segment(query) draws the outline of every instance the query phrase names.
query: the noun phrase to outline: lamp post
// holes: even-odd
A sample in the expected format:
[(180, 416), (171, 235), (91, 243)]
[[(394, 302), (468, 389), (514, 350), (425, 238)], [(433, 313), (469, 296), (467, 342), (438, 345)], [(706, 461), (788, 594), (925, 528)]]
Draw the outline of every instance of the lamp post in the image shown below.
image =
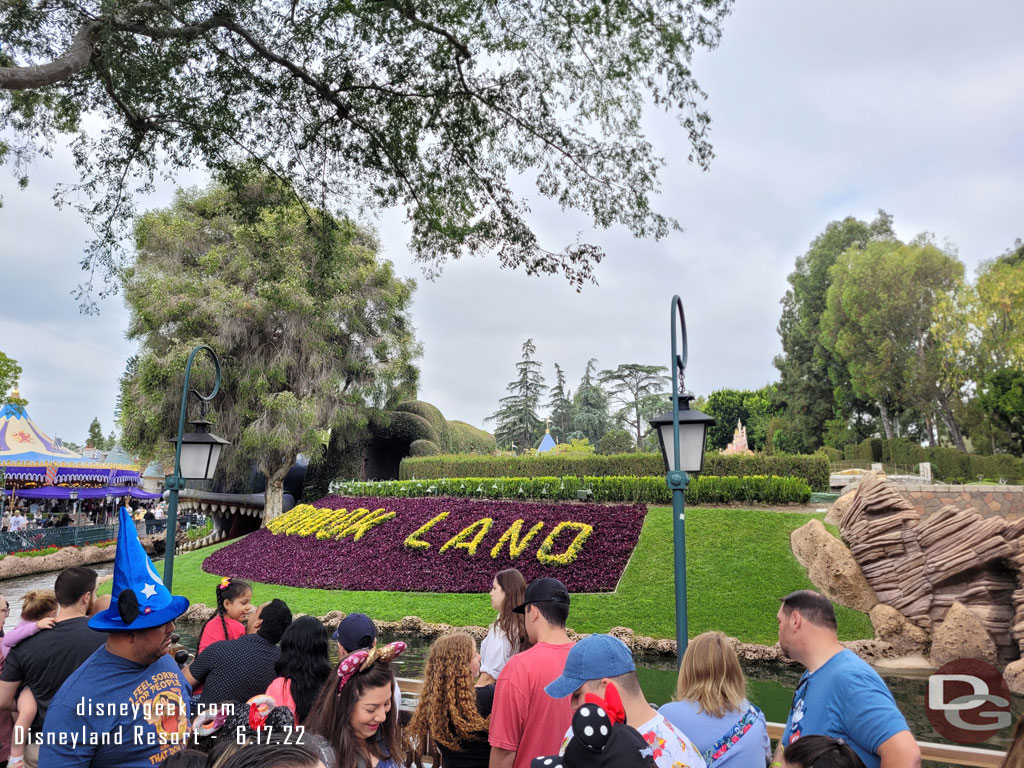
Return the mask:
[(69, 499), (72, 503), (72, 514), (74, 518), (73, 526), (75, 530), (75, 544), (78, 544), (79, 523), (77, 502), (79, 497), (79, 491), (73, 489), (69, 491)]
[(169, 491), (165, 545), (164, 584), (170, 590), (172, 585), (177, 519), (178, 493), (184, 488), (186, 479), (212, 479), (222, 448), (229, 442), (209, 432), (210, 423), (203, 418), (190, 422), (196, 428), (193, 432), (184, 433), (191, 370), (195, 358), (200, 351), (208, 352), (214, 363), (216, 375), (213, 389), (209, 395), (204, 395), (196, 390), (191, 391), (201, 402), (201, 413), (205, 415), (206, 407), (219, 391), (221, 380), (220, 361), (213, 349), (206, 345), (199, 345), (193, 349), (187, 360), (179, 416), (177, 437), (170, 440), (175, 443), (174, 473), (165, 477), (165, 489)]
[[(707, 427), (715, 424), (714, 418), (690, 408), (691, 394), (685, 390), (684, 378), (687, 361), (687, 341), (685, 317), (681, 300), (678, 295), (673, 297), (670, 313), (671, 332), (672, 410), (650, 420), (650, 424), (657, 432), (667, 472), (666, 483), (672, 492), (677, 661), (680, 666), (688, 641), (685, 534), (685, 504), (684, 493), (689, 481), (689, 472), (700, 472), (703, 464)], [(682, 355), (678, 354), (676, 322), (677, 315), (682, 337)]]

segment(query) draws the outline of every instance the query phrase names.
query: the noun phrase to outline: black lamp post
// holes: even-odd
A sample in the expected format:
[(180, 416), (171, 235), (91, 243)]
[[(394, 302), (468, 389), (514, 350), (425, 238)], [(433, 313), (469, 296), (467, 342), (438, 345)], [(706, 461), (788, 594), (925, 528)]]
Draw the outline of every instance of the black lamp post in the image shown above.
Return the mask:
[(209, 432), (209, 422), (202, 418), (191, 422), (195, 428), (194, 432), (185, 433), (184, 429), (191, 371), (195, 357), (201, 350), (208, 352), (214, 363), (216, 374), (214, 388), (208, 396), (195, 390), (191, 392), (201, 400), (203, 411), (219, 390), (221, 379), (220, 361), (213, 349), (201, 344), (193, 349), (187, 360), (180, 408), (178, 434), (170, 441), (176, 443), (174, 473), (165, 478), (165, 489), (169, 492), (165, 546), (164, 585), (170, 590), (172, 585), (177, 519), (178, 493), (184, 488), (186, 479), (212, 479), (223, 447), (227, 441)]
[[(688, 641), (685, 533), (685, 490), (689, 481), (688, 472), (700, 472), (703, 464), (707, 427), (715, 424), (714, 418), (690, 408), (691, 394), (685, 391), (684, 377), (687, 360), (687, 341), (685, 317), (681, 300), (678, 295), (673, 297), (670, 313), (672, 354), (670, 369), (673, 373), (672, 409), (649, 422), (657, 432), (667, 472), (666, 481), (672, 493), (677, 656), (677, 663), (681, 665)], [(677, 314), (682, 334), (682, 355), (677, 354), (676, 318)]]

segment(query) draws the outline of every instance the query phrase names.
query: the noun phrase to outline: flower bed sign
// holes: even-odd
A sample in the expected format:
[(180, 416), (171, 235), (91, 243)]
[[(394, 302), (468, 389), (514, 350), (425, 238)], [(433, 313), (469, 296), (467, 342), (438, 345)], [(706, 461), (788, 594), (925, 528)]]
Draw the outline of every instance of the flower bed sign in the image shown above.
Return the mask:
[(310, 505), (299, 505), (256, 532), (215, 552), (202, 563), (206, 572), (289, 586), (332, 589), (448, 592), (487, 592), (495, 573), (507, 567), (517, 567), (528, 581), (543, 576), (555, 576), (574, 592), (612, 591), (638, 541), (646, 510), (643, 505), (615, 505), (519, 502), (457, 498), (359, 498), (330, 496)]

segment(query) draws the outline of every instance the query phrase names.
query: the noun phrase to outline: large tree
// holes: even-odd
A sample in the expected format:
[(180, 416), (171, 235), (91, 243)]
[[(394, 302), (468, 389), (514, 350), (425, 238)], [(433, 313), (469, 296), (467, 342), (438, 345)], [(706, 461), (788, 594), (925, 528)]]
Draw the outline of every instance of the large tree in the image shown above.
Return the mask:
[(600, 372), (600, 383), (605, 386), (611, 402), (620, 408), (613, 414), (618, 423), (626, 426), (635, 438), (635, 447), (638, 451), (643, 443), (643, 438), (651, 430), (647, 419), (659, 414), (652, 412), (660, 408), (666, 397), (665, 390), (672, 384), (666, 373), (668, 369), (663, 366), (645, 365), (637, 363), (619, 364), (616, 369), (607, 369)]
[(99, 450), (106, 450), (113, 447), (113, 445), (107, 445), (107, 442), (103, 435), (102, 427), (98, 417), (94, 417), (89, 426), (85, 444)]
[(549, 390), (550, 399), (545, 405), (550, 408), (549, 416), (550, 431), (558, 441), (564, 441), (568, 439), (568, 435), (574, 431), (573, 418), (572, 393), (566, 386), (566, 376), (557, 362), (554, 366), (556, 374), (556, 383)]
[(596, 366), (597, 360), (592, 358), (588, 361), (584, 373), (573, 397), (573, 424), (576, 431), (589, 441), (595, 447), (613, 424), (608, 410), (608, 395), (599, 384), (599, 376)]
[(676, 223), (650, 206), (663, 162), (641, 130), (648, 105), (677, 115), (691, 162), (706, 170), (714, 154), (707, 136), (710, 120), (690, 63), (697, 48), (716, 48), (732, 0), (645, 0), (587, 5), (565, 0), (544, 3), (452, 2), (415, 4), (399, 0), (347, 3), (330, 0), (244, 2), (237, 0), (52, 0), (46, 3), (0, 2), (0, 154), (22, 178), (33, 157), (60, 142), (71, 142), (81, 181), (61, 193), (93, 220), (100, 237), (85, 257), (86, 269), (115, 263), (119, 226), (131, 218), (133, 195), (151, 188), (154, 174), (200, 165), (218, 171), (252, 157), (312, 201), (405, 207), (413, 228), (411, 247), (417, 256), (435, 267), (464, 253), (496, 252), (501, 264), (535, 273), (562, 272), (576, 285), (588, 280), (603, 253), (581, 241), (554, 249), (539, 242), (526, 218), (529, 203), (509, 183), (514, 176), (535, 177), (538, 191), (562, 207), (583, 210), (602, 228), (621, 223), (637, 236), (665, 236)]
[(23, 406), (27, 403), (23, 399), (13, 397), (13, 390), (18, 384), (22, 369), (16, 361), (0, 351), (0, 404), (11, 404), (17, 406)]
[(795, 269), (788, 278), (791, 287), (782, 299), (783, 310), (778, 328), (784, 352), (773, 361), (781, 374), (778, 390), (779, 401), (784, 404), (786, 428), (803, 450), (809, 453), (821, 445), (830, 421), (837, 420), (844, 424), (857, 406), (845, 366), (837, 362), (833, 354), (821, 341), (821, 317), (826, 308), (826, 295), (831, 282), (830, 269), (842, 253), (851, 248), (863, 249), (870, 242), (896, 240), (891, 217), (882, 210), (873, 222), (867, 222), (851, 217), (829, 223), (823, 232), (812, 241), (806, 253), (797, 258)]
[(506, 388), (509, 394), (499, 400), (499, 410), (485, 420), (495, 422), (494, 436), (499, 446), (508, 449), (513, 449), (522, 452), (532, 448), (536, 439), (541, 433), (543, 424), (536, 413), (544, 390), (544, 382), (541, 372), (542, 364), (534, 359), (536, 348), (532, 339), (527, 339), (522, 346), (522, 358), (516, 365), (517, 378), (509, 383)]
[(942, 373), (941, 341), (934, 331), (938, 308), (962, 286), (963, 264), (924, 237), (906, 245), (896, 241), (880, 241), (848, 249), (831, 268), (826, 310), (821, 317), (821, 342), (845, 365), (855, 392), (860, 397), (875, 401), (887, 439), (898, 435), (896, 415), (912, 408), (923, 414), (936, 414), (947, 428), (952, 441), (961, 449), (965, 448), (953, 404), (959, 396)]
[[(389, 262), (378, 260), (375, 236), (351, 222), (295, 200), (292, 191), (275, 178), (253, 173), (206, 191), (180, 191), (169, 208), (145, 213), (136, 226), (137, 261), (123, 273), (123, 288), (131, 314), (127, 337), (140, 341), (140, 353), (121, 381), (121, 421), (126, 447), (147, 457), (158, 455), (176, 428), (185, 359), (195, 344), (207, 343), (219, 354), (223, 368), (222, 390), (212, 404), (211, 422), (232, 445), (222, 461), (224, 483), (231, 488), (247, 483), (253, 463), (267, 476), (266, 521), (280, 513), (284, 477), (300, 453), (313, 456), (321, 451), (329, 431), (364, 423), (367, 411), (386, 408), (413, 394), (418, 372), (411, 362), (419, 353), (408, 314), (414, 283), (396, 277)], [(200, 355), (195, 388), (209, 388), (209, 365)]]

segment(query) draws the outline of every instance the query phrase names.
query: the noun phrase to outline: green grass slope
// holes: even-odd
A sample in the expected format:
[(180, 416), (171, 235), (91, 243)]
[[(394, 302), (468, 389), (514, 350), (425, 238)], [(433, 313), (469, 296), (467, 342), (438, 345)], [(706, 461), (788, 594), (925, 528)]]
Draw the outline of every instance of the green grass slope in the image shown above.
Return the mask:
[[(794, 590), (813, 587), (790, 551), (789, 534), (812, 516), (796, 513), (732, 509), (689, 508), (686, 515), (689, 635), (716, 629), (747, 642), (771, 644), (777, 639), (775, 618), (780, 597)], [(569, 624), (579, 632), (598, 632), (625, 625), (639, 634), (662, 638), (674, 637), (674, 597), (671, 508), (651, 507), (637, 546), (615, 593), (574, 595)], [(254, 586), (254, 601), (283, 598), (295, 612), (321, 615), (333, 610), (364, 612), (376, 619), (394, 621), (413, 614), (428, 622), (485, 626), (495, 618), (486, 594), (328, 591), (259, 584)], [(207, 548), (175, 558), (174, 593), (185, 595), (191, 601), (213, 605), (218, 576), (202, 572), (201, 563), (215, 548)], [(872, 638), (873, 630), (866, 614), (837, 606), (840, 639)]]

